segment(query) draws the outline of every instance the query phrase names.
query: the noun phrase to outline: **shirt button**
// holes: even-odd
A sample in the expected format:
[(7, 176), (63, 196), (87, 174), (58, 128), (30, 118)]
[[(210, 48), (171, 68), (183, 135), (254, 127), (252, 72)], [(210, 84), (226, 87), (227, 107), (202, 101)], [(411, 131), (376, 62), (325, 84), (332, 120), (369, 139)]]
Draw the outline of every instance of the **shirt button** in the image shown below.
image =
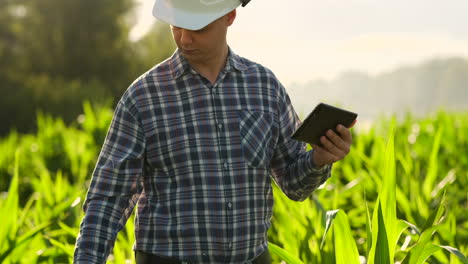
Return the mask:
[(232, 202), (229, 202), (228, 204), (228, 208), (230, 208), (231, 210), (232, 206)]
[(225, 169), (228, 169), (228, 163), (226, 162), (223, 164)]
[(223, 128), (223, 124), (219, 123), (218, 124), (218, 128), (221, 130)]
[(228, 247), (229, 245), (229, 249), (232, 249), (233, 245), (232, 241), (231, 243), (230, 241)]

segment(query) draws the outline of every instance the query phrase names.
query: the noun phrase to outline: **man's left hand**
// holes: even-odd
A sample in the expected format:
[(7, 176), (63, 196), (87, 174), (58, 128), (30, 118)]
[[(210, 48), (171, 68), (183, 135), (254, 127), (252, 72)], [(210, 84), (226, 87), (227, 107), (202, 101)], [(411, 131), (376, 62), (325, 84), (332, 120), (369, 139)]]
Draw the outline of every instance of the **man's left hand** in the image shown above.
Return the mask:
[(331, 129), (326, 132), (326, 135), (322, 136), (320, 139), (322, 146), (312, 145), (314, 150), (312, 155), (313, 163), (316, 167), (321, 167), (327, 164), (331, 164), (337, 161), (341, 160), (350, 152), (350, 148), (352, 143), (352, 137), (351, 133), (349, 129), (342, 125), (338, 125), (336, 129), (338, 133), (336, 133)]

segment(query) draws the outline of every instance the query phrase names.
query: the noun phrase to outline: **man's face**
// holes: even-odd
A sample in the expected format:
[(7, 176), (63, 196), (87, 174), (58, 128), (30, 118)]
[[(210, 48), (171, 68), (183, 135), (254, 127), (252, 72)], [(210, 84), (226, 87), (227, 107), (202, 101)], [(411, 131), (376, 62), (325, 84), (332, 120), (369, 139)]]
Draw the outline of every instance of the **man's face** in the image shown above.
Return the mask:
[(235, 17), (235, 10), (230, 13), (216, 20), (199, 30), (194, 31), (181, 28), (175, 26), (171, 26), (174, 39), (176, 44), (182, 53), (189, 62), (202, 63), (220, 54), (226, 46), (226, 39), (227, 29), (232, 23)]

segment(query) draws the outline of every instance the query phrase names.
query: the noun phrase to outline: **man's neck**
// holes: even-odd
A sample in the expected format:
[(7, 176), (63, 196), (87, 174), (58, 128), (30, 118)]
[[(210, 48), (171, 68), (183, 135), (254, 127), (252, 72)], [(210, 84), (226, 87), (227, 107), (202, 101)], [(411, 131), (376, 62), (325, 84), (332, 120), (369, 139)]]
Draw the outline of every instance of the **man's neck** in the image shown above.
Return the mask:
[(217, 54), (209, 58), (204, 61), (198, 62), (188, 61), (192, 68), (200, 74), (206, 78), (213, 84), (215, 83), (220, 72), (225, 66), (229, 50), (227, 44), (224, 49)]

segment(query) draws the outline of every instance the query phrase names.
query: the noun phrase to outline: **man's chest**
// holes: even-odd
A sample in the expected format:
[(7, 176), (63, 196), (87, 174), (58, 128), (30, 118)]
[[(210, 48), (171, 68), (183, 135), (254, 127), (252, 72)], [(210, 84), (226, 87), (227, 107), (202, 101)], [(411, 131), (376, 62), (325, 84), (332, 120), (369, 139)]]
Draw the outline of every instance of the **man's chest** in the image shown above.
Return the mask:
[(255, 166), (266, 165), (266, 160), (271, 157), (277, 134), (276, 98), (273, 89), (260, 84), (226, 83), (228, 84), (210, 86), (202, 83), (190, 82), (180, 88), (175, 89), (171, 86), (159, 87), (153, 90), (146, 100), (142, 113), (142, 121), (146, 137), (147, 157), (152, 166), (168, 171), (187, 166), (208, 166), (215, 163), (223, 162), (229, 162), (228, 167), (247, 163)]

